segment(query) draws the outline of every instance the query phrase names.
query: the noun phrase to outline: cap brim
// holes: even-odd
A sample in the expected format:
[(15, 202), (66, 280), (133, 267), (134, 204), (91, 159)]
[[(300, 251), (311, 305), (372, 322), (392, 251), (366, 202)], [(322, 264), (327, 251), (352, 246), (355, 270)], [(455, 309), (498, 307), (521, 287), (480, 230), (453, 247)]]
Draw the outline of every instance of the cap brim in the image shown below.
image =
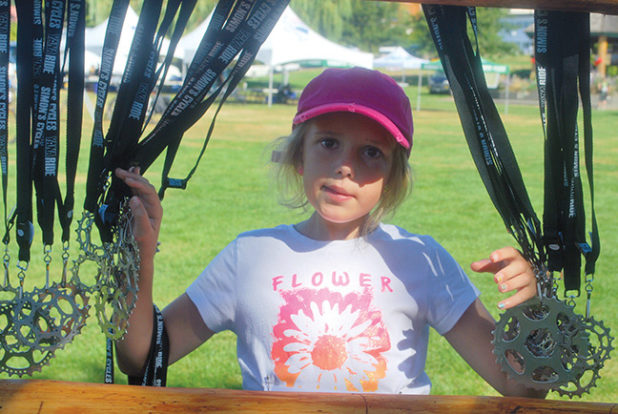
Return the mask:
[(318, 106), (296, 115), (293, 120), (294, 125), (305, 122), (311, 119), (324, 114), (336, 112), (348, 112), (361, 114), (374, 120), (380, 124), (393, 136), (396, 141), (406, 149), (410, 149), (410, 142), (402, 133), (396, 125), (386, 116), (374, 109), (361, 105), (350, 103), (329, 103), (329, 104)]

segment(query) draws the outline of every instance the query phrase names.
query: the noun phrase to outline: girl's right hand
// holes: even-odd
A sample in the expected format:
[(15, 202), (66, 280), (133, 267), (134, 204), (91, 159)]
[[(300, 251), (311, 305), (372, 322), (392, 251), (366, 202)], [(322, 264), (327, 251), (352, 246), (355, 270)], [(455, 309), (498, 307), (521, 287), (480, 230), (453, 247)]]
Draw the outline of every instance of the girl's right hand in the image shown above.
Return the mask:
[(160, 200), (155, 188), (148, 180), (141, 176), (139, 167), (132, 167), (127, 170), (117, 168), (115, 171), (116, 176), (122, 180), (132, 190), (133, 194), (129, 202), (133, 217), (133, 231), (135, 239), (139, 246), (140, 258), (142, 263), (153, 260), (156, 251), (163, 211)]

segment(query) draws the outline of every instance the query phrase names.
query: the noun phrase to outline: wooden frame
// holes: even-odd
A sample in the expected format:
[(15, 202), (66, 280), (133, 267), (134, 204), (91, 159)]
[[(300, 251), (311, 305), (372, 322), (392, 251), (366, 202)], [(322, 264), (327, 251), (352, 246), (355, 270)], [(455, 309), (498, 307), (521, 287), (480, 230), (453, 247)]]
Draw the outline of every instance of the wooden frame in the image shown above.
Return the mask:
[(618, 410), (618, 404), (543, 400), (537, 399), (470, 396), (430, 396), (371, 394), (299, 393), (293, 392), (264, 392), (221, 389), (156, 388), (152, 387), (65, 382), (48, 380), (1, 380), (0, 385), (0, 407), (2, 412), (19, 413), (116, 413), (131, 414), (180, 412), (185, 413), (214, 412), (233, 413), (241, 412), (277, 414), (348, 413), (400, 414), (412, 412), (485, 413), (529, 412), (551, 414), (585, 413), (608, 414)]
[[(6, 412), (69, 413), (93, 412), (102, 413), (124, 413), (212, 412), (297, 413), (366, 413), (395, 414), (413, 411), (424, 412), (446, 412), (450, 414), (476, 412), (507, 412), (564, 413), (607, 413), (618, 412), (618, 404), (536, 399), (472, 396), (414, 396), (410, 395), (262, 392), (219, 389), (159, 388), (55, 381), (51, 380), (0, 380), (0, 411)], [(618, 0), (398, 0), (402, 2), (488, 7), (523, 8), (571, 11), (585, 11), (609, 14), (618, 14)]]
[(618, 0), (380, 0), (383, 1), (394, 1), (412, 3), (441, 4), (446, 4), (464, 6), (514, 8), (537, 9), (571, 11), (584, 11), (601, 13), (606, 14), (618, 14)]

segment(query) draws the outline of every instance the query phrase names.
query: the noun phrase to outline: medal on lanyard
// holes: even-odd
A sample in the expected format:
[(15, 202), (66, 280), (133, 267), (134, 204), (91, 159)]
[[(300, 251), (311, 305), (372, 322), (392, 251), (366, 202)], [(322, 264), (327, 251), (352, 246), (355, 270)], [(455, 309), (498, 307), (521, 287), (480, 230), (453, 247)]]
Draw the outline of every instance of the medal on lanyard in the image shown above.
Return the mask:
[[(485, 82), (477, 41), (475, 51), (467, 35), (466, 23), (469, 18), (476, 36), (475, 8), (423, 5), (425, 14), (452, 91), (473, 158), (492, 201), (510, 232), (521, 246), (524, 255), (533, 265), (537, 278), (538, 296), (503, 313), (495, 327), (493, 344), (498, 363), (511, 378), (532, 388), (551, 390), (570, 397), (588, 392), (596, 383), (599, 373), (613, 348), (609, 329), (590, 315), (590, 301), (595, 262), (599, 252), (599, 242), (593, 200), (591, 243), (586, 243), (584, 227), (585, 221), (579, 172), (579, 138), (577, 125), (578, 81), (583, 104), (586, 159), (591, 199), (594, 195), (592, 180), (592, 129), (590, 119), (589, 80), (589, 15), (584, 13), (536, 12), (536, 57), (542, 124), (546, 136), (545, 155), (546, 175), (544, 223), (542, 229), (531, 205), (507, 136)], [(585, 317), (574, 312), (575, 297), (579, 295), (581, 255), (587, 260), (585, 265), (587, 300)], [(557, 299), (558, 281), (553, 278), (553, 271), (562, 271), (567, 292), (568, 302)]]
[[(76, 145), (81, 127), (81, 115), (73, 118), (75, 130), (66, 134), (72, 138), (66, 149), (72, 154), (67, 159), (66, 197), (62, 199), (57, 179), (59, 137), (59, 100), (60, 84), (63, 78), (60, 63), (60, 45), (66, 12), (71, 23), (68, 27), (65, 55), (70, 51), (70, 66), (74, 69), (77, 61), (81, 68), (70, 76), (72, 93), (66, 110), (81, 113), (81, 102), (73, 99), (76, 94), (81, 97), (83, 89), (83, 37), (85, 26), (83, 1), (75, 0), (45, 2), (45, 9), (41, 0), (30, 2), (19, 2), (16, 7), (19, 18), (18, 31), (17, 66), (18, 87), (17, 96), (17, 203), (15, 215), (7, 220), (6, 209), (6, 147), (2, 140), (3, 189), (5, 209), (4, 264), (5, 276), (2, 291), (14, 297), (0, 301), (0, 312), (4, 317), (0, 342), (3, 352), (0, 362), (0, 371), (13, 375), (29, 375), (38, 370), (53, 356), (55, 351), (71, 342), (85, 324), (88, 311), (88, 298), (76, 272), (68, 279), (70, 213), (76, 163)], [(32, 184), (36, 189), (38, 224), (42, 231), (45, 278), (44, 285), (28, 290), (25, 285), (34, 231), (32, 220)], [(63, 232), (62, 269), (60, 280), (52, 280), (51, 273), (54, 218), (57, 205)], [(15, 219), (19, 252), (17, 267), (19, 286), (12, 286), (9, 276), (10, 250), (10, 230)], [(9, 27), (8, 1), (0, 5), (0, 31), (6, 34)], [(7, 119), (7, 105), (0, 105), (1, 118)], [(0, 57), (1, 65), (5, 69), (4, 57)], [(6, 95), (1, 91), (0, 100)], [(0, 77), (7, 73), (2, 69)], [(6, 86), (6, 82), (0, 81), (0, 85)], [(1, 45), (0, 50), (9, 50)]]
[[(115, 340), (122, 337), (138, 294), (139, 252), (131, 231), (131, 213), (128, 207), (129, 188), (112, 173), (117, 168), (128, 168), (135, 165), (145, 172), (162, 152), (166, 151), (160, 197), (166, 187), (185, 187), (195, 167), (184, 180), (167, 179), (167, 175), (179, 147), (184, 132), (205, 113), (221, 92), (225, 90), (221, 105), (249, 68), (259, 47), (269, 34), (287, 4), (288, 0), (223, 0), (218, 3), (205, 36), (179, 90), (154, 127), (147, 135), (141, 138), (151, 117), (148, 113), (148, 98), (159, 93), (176, 45), (196, 1), (170, 1), (157, 29), (162, 0), (151, 0), (144, 3), (118, 93), (108, 131), (103, 131), (102, 117), (113, 66), (113, 50), (118, 43), (120, 23), (128, 6), (127, 0), (116, 0), (111, 13), (119, 19), (110, 19), (104, 45), (104, 56), (110, 56), (109, 60), (103, 60), (97, 92), (97, 103), (91, 149), (84, 214), (78, 224), (78, 238), (84, 260), (94, 260), (99, 270), (96, 275), (95, 310), (102, 330), (108, 338)], [(158, 58), (164, 36), (171, 30), (172, 17), (177, 15), (164, 62), (159, 65)], [(208, 142), (214, 123), (214, 119), (196, 165)], [(98, 231), (101, 243), (95, 242), (94, 231)], [(232, 69), (227, 76), (221, 76), (230, 65)]]

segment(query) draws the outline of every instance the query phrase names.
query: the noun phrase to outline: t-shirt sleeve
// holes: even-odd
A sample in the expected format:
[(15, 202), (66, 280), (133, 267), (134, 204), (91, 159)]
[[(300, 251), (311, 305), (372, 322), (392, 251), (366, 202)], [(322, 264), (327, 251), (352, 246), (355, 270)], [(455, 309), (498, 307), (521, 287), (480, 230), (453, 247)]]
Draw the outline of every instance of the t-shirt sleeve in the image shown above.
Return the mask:
[(465, 272), (452, 256), (441, 246), (436, 243), (436, 247), (431, 254), (432, 269), (433, 275), (436, 280), (435, 289), (431, 289), (431, 294), (432, 298), (428, 302), (429, 311), (428, 315), (429, 322), (441, 336), (451, 330), (466, 310), (474, 301), (479, 296), (480, 292), (469, 279)]
[(219, 253), (209, 264), (192, 284), (186, 289), (186, 293), (196, 306), (204, 322), (208, 328), (216, 332), (228, 329), (233, 325), (235, 318), (237, 298), (237, 291), (236, 286), (237, 274), (236, 270), (237, 264), (237, 244), (238, 240), (234, 240)]

